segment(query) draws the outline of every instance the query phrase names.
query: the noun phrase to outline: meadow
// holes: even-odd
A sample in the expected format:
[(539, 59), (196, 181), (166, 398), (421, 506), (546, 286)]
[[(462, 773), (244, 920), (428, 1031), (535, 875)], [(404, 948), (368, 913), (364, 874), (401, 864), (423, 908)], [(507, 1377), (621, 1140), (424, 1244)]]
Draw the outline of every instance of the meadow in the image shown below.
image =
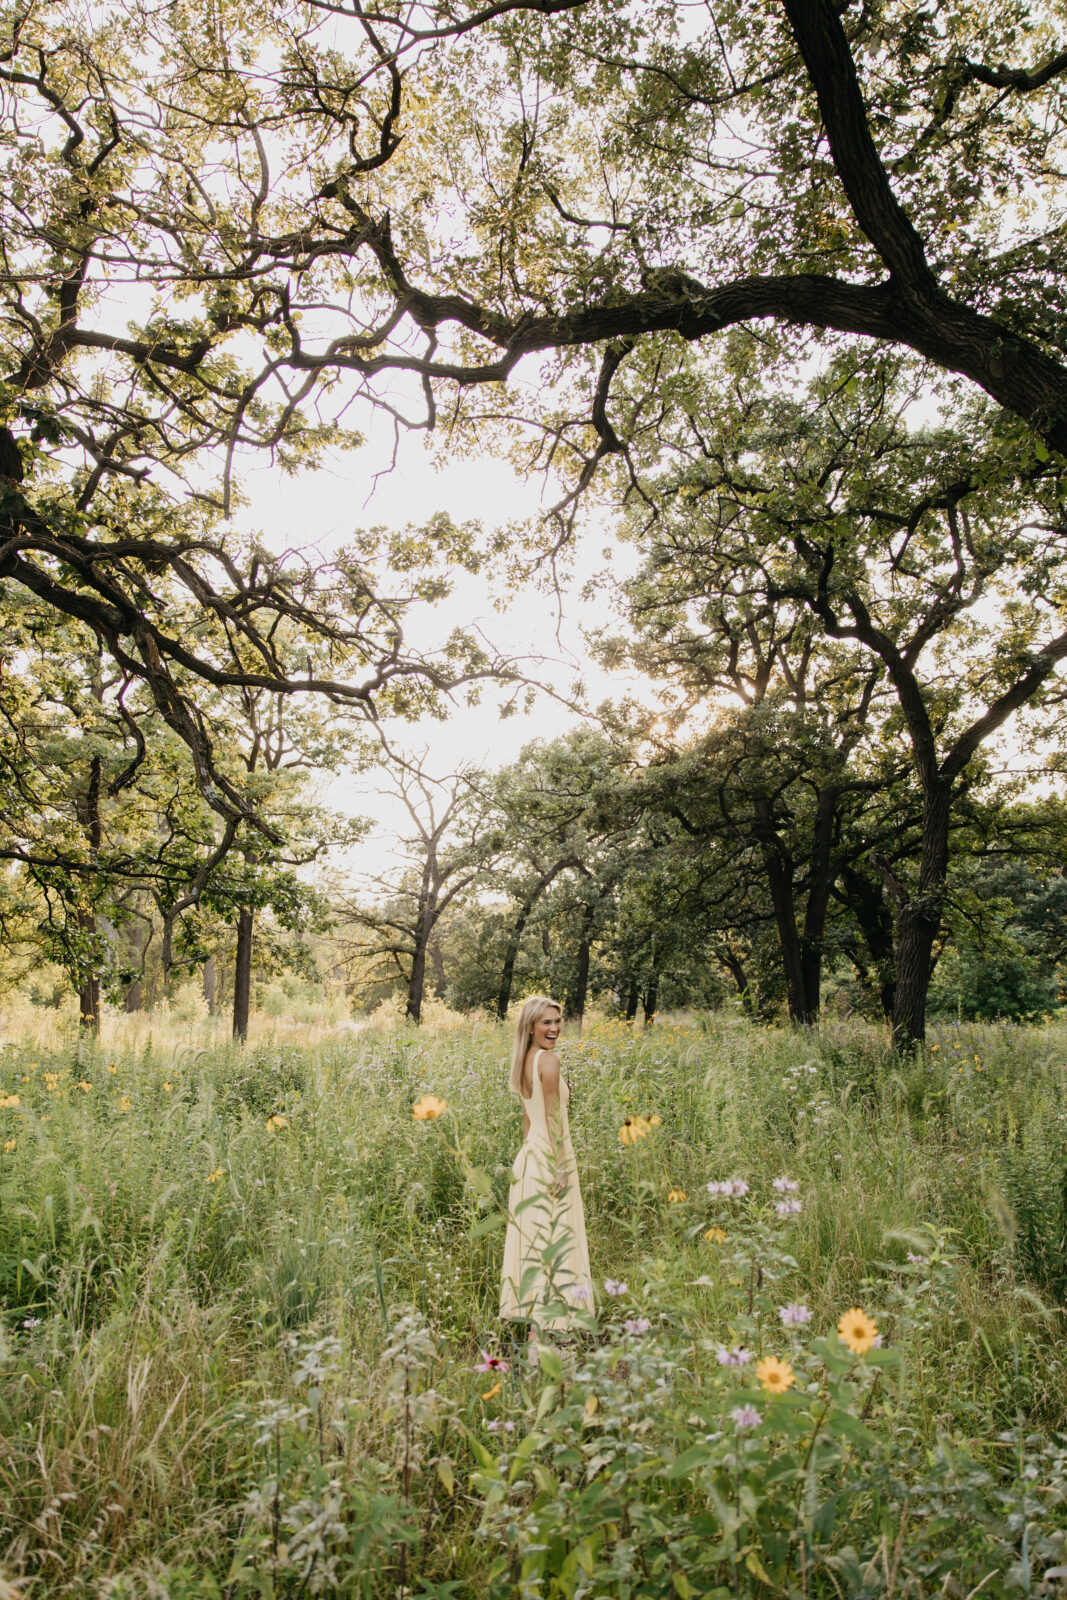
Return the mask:
[[(563, 1046), (598, 1299), (579, 1332), (553, 1341), (535, 1368), (496, 1314), (507, 1178), (522, 1130), (506, 1085), (507, 1035), (490, 1023), (352, 1034), (261, 1027), (245, 1048), (197, 1041), (195, 1025), (114, 1021), (98, 1047), (62, 1027), (15, 1037), (0, 1050), (0, 1595), (194, 1600), (317, 1595), (534, 1597), (947, 1596), (1061, 1594), (1067, 1569), (1067, 1400), (1063, 1340), (1067, 1282), (1067, 1028), (943, 1027), (912, 1062), (893, 1061), (881, 1031), (851, 1022), (800, 1035), (720, 1014), (659, 1022), (645, 1033), (605, 1020)], [(412, 1108), (426, 1094), (445, 1102), (442, 1115), (418, 1121)]]

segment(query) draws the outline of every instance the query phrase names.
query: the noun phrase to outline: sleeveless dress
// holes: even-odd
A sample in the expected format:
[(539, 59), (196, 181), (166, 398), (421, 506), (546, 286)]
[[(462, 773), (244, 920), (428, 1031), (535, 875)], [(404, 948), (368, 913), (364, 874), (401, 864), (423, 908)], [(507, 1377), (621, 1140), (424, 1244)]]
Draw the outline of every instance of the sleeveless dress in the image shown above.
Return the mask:
[(512, 1167), (499, 1313), (501, 1318), (533, 1321), (541, 1329), (562, 1329), (573, 1325), (571, 1311), (591, 1312), (594, 1306), (584, 1214), (568, 1120), (569, 1088), (561, 1076), (558, 1102), (561, 1163), (567, 1174), (567, 1190), (561, 1198), (553, 1194), (557, 1173), (547, 1121), (539, 1067), (540, 1049), (532, 1061), (530, 1098), (521, 1097), (531, 1125)]

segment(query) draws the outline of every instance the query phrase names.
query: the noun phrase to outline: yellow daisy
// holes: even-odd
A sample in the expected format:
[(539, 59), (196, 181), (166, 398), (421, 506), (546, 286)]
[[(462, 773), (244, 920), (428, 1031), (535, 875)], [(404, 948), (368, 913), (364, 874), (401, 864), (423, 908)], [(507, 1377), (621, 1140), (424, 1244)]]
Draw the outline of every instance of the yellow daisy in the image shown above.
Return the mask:
[(288, 1126), (287, 1119), (284, 1115), (279, 1114), (275, 1114), (267, 1119), (266, 1125), (267, 1131), (273, 1131), (284, 1128)]
[(668, 1192), (667, 1199), (669, 1203), (681, 1203), (687, 1201), (687, 1195), (685, 1191), (680, 1188), (673, 1188)]
[(774, 1394), (784, 1393), (795, 1384), (795, 1373), (790, 1363), (784, 1362), (773, 1356), (766, 1356), (758, 1362), (756, 1368), (756, 1376), (762, 1388), (767, 1392)]
[(842, 1340), (853, 1354), (864, 1354), (874, 1346), (878, 1335), (877, 1324), (860, 1308), (850, 1308), (839, 1320), (837, 1330)]
[(217, 1183), (223, 1178), (223, 1168), (220, 1166), (215, 1169), (206, 1177), (205, 1181), (208, 1185)]
[(17, 1148), (17, 1142), (15, 1139), (11, 1139), (4, 1142), (3, 1149), (4, 1153), (11, 1153)]
[(639, 1116), (628, 1116), (619, 1130), (619, 1139), (625, 1145), (631, 1145), (648, 1136), (650, 1125), (646, 1118)]
[(705, 1232), (704, 1237), (705, 1241), (719, 1245), (724, 1244), (727, 1239), (727, 1235), (724, 1230), (718, 1227), (712, 1227)]
[(429, 1094), (420, 1098), (413, 1106), (413, 1117), (417, 1120), (433, 1120), (441, 1116), (447, 1109), (447, 1103), (435, 1095)]
[(169, 1081), (164, 1081), (162, 1086), (164, 1093), (170, 1093), (172, 1090), (172, 1083)]
[(126, 1096), (122, 1096), (120, 1102), (120, 1108), (123, 1112), (127, 1112), (131, 1110), (131, 1100)]

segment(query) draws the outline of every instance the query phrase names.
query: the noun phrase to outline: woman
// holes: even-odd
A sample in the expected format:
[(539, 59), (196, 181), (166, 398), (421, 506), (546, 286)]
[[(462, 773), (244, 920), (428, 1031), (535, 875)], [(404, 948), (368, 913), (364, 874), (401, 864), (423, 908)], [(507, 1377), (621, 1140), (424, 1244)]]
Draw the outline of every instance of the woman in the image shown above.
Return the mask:
[(592, 1311), (593, 1300), (583, 1208), (567, 1117), (569, 1093), (555, 1048), (562, 1026), (561, 1007), (548, 997), (535, 996), (526, 1001), (518, 1018), (508, 1086), (522, 1101), (524, 1143), (513, 1164), (500, 1301), (500, 1318), (528, 1321), (531, 1355), (536, 1356), (538, 1331), (571, 1327), (575, 1310)]

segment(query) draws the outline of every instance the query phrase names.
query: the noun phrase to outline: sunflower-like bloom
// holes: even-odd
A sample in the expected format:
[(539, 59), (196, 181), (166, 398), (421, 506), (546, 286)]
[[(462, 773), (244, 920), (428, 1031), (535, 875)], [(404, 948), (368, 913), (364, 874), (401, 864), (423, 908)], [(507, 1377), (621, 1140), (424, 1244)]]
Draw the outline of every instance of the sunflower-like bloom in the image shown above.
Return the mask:
[(796, 1381), (793, 1368), (788, 1362), (784, 1362), (773, 1356), (766, 1356), (758, 1362), (756, 1368), (756, 1376), (762, 1388), (767, 1392), (773, 1394), (785, 1393)]
[(433, 1120), (441, 1116), (447, 1109), (446, 1102), (434, 1095), (428, 1094), (421, 1097), (413, 1106), (413, 1117), (417, 1120)]
[(843, 1342), (853, 1354), (863, 1354), (874, 1347), (878, 1338), (878, 1329), (876, 1323), (862, 1309), (853, 1307), (844, 1313), (838, 1322), (837, 1330)]
[(284, 1128), (288, 1126), (287, 1118), (281, 1114), (274, 1114), (267, 1119), (266, 1125), (267, 1131), (271, 1132)]
[(710, 1227), (704, 1234), (704, 1241), (719, 1245), (724, 1244), (727, 1240), (727, 1234), (721, 1227)]
[(687, 1198), (686, 1192), (680, 1188), (675, 1187), (670, 1189), (667, 1196), (668, 1202), (673, 1204), (685, 1202)]
[(651, 1124), (647, 1118), (640, 1116), (628, 1116), (619, 1130), (619, 1139), (625, 1145), (631, 1145), (648, 1136)]

